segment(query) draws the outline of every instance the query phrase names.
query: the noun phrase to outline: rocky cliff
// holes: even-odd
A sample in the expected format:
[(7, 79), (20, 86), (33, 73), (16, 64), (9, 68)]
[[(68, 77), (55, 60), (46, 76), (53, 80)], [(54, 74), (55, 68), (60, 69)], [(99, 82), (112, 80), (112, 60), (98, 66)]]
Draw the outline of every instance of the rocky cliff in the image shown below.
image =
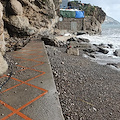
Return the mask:
[[(19, 49), (26, 45), (30, 40), (36, 38), (34, 39), (40, 38), (38, 39), (43, 39), (46, 41), (52, 40), (53, 37), (50, 38), (49, 36), (54, 33), (54, 29), (56, 22), (57, 24), (58, 18), (57, 14), (58, 10), (59, 2), (55, 0), (0, 0), (0, 75), (1, 75), (7, 70), (8, 66), (6, 61), (4, 60), (3, 56), (5, 52), (6, 51), (10, 51)], [(53, 40), (53, 42), (55, 46), (55, 42)]]
[(4, 0), (0, 0), (4, 7), (4, 13), (3, 17), (5, 30), (5, 39), (7, 43), (7, 51), (15, 50), (22, 47), (29, 41), (30, 37), (31, 35), (31, 37), (36, 36), (34, 37), (41, 36), (49, 36), (49, 34), (53, 34), (55, 25), (58, 20), (58, 18), (57, 14), (59, 2), (55, 0), (10, 0), (6, 1)]
[(85, 31), (86, 29), (89, 33), (94, 34), (100, 34), (101, 32), (101, 25), (104, 21), (106, 16), (106, 14), (100, 7), (96, 6), (92, 6), (89, 4), (85, 4), (82, 8), (85, 12)]

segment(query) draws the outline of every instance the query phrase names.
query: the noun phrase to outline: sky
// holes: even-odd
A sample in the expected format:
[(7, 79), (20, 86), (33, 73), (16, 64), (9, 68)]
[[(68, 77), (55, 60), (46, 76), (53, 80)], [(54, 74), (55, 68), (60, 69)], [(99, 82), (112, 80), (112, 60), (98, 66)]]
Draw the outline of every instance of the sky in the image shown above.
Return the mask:
[[(82, 4), (83, 3), (90, 3), (92, 5), (98, 6), (102, 8), (108, 16), (109, 16), (120, 22), (120, 0), (81, 0)], [(74, 0), (69, 0), (72, 1)], [(79, 1), (81, 1), (79, 0), (77, 0)]]

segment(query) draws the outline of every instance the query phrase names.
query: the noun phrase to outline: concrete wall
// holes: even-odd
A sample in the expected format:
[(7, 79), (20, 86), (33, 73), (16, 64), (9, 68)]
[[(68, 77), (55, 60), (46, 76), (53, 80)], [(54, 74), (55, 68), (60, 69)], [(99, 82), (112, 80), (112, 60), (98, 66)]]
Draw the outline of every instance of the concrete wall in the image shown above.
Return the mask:
[(85, 30), (84, 22), (84, 18), (79, 19), (73, 18), (62, 18), (62, 21), (59, 21), (57, 25), (58, 29), (62, 30), (66, 30), (77, 31)]
[(61, 30), (76, 31), (74, 32), (80, 31), (84, 31), (90, 34), (101, 34), (101, 23), (93, 16), (87, 16), (84, 18), (79, 19), (75, 18), (61, 18), (59, 22), (57, 24), (57, 28)]

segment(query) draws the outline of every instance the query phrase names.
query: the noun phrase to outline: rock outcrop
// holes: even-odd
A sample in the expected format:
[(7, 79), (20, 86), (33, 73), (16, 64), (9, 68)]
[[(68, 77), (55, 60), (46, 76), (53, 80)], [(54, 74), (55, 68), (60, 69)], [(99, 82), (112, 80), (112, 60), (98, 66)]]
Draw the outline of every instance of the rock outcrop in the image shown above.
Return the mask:
[(89, 4), (85, 4), (83, 8), (83, 9), (85, 12), (85, 31), (86, 29), (89, 33), (94, 34), (100, 34), (101, 32), (101, 25), (104, 21), (106, 16), (106, 14), (100, 7), (96, 6), (92, 6)]
[(4, 34), (4, 26), (2, 18), (3, 16), (3, 7), (1, 3), (0, 4), (0, 75), (2, 75), (5, 71), (6, 73), (6, 71), (8, 68), (7, 62), (4, 60), (3, 56), (5, 53), (5, 47)]
[[(4, 15), (3, 19), (5, 24), (5, 29), (6, 33), (5, 35), (5, 39), (7, 43), (7, 46), (9, 46), (13, 47), (17, 49), (17, 46), (18, 44), (23, 42), (23, 46), (25, 45), (23, 41), (27, 37), (33, 37), (42, 36), (43, 31), (45, 33), (53, 34), (54, 32), (55, 24), (57, 23), (58, 19), (57, 12), (58, 14), (59, 6), (59, 1), (53, 0), (8, 0), (10, 1), (1, 0), (2, 3), (4, 7)], [(11, 39), (14, 41), (16, 40), (16, 37), (21, 39), (21, 42), (20, 40), (15, 42), (14, 43), (13, 41), (11, 45)], [(10, 47), (7, 47), (8, 52), (9, 51), (11, 50)]]

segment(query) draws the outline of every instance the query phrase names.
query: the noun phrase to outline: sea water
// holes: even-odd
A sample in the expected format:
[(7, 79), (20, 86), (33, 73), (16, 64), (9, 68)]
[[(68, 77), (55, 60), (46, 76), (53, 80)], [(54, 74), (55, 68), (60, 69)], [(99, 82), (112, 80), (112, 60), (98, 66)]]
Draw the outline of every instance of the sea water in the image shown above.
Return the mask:
[[(103, 44), (109, 48), (104, 48), (110, 51), (109, 52), (108, 54), (98, 53), (95, 54), (95, 59), (92, 58), (92, 60), (104, 65), (108, 63), (120, 63), (120, 57), (115, 56), (114, 53), (116, 49), (120, 49), (120, 25), (106, 24), (105, 26), (103, 23), (102, 27), (102, 31), (101, 35), (84, 35), (80, 36), (80, 37), (89, 39), (91, 44), (95, 44), (98, 45)], [(108, 44), (112, 44), (113, 46), (112, 48), (108, 47)]]

